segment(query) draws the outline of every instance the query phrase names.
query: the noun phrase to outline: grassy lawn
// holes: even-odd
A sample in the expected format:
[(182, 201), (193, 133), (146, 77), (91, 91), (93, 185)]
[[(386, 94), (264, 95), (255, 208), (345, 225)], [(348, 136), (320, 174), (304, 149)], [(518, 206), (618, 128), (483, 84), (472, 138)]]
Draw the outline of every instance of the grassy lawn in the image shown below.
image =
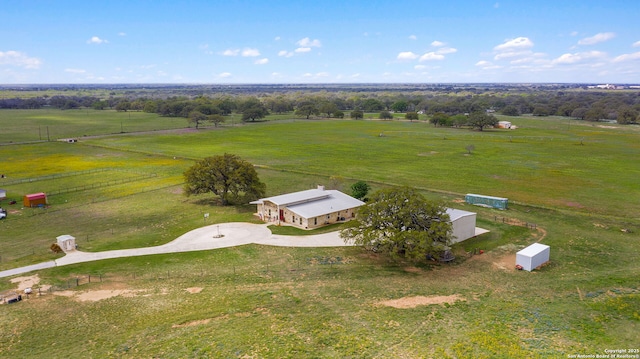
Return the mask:
[[(209, 251), (116, 259), (59, 267), (37, 272), (44, 294), (13, 305), (0, 305), (0, 357), (32, 357), (285, 358), (316, 357), (341, 358), (466, 358), (565, 357), (569, 354), (604, 354), (604, 349), (637, 347), (637, 334), (640, 330), (640, 278), (638, 169), (633, 160), (640, 154), (637, 128), (590, 125), (561, 118), (516, 118), (509, 118), (519, 129), (478, 131), (436, 128), (422, 122), (329, 120), (271, 121), (178, 133), (157, 133), (84, 138), (77, 144), (51, 143), (0, 146), (4, 182), (0, 182), (10, 198), (20, 199), (27, 192), (79, 189), (51, 196), (48, 209), (24, 209), (2, 203), (9, 211), (8, 219), (0, 221), (0, 270), (55, 259), (47, 247), (61, 234), (74, 234), (82, 251), (97, 251), (163, 244), (190, 230), (209, 224), (236, 221), (256, 221), (252, 206), (218, 207), (213, 196), (185, 197), (182, 193), (182, 174), (196, 159), (228, 151), (259, 165), (259, 173), (270, 195), (312, 188), (319, 184), (347, 191), (352, 182), (363, 179), (375, 189), (390, 185), (407, 185), (422, 188), (427, 196), (454, 207), (478, 212), (478, 226), (492, 231), (454, 247), (457, 259), (451, 264), (397, 263), (356, 248), (284, 248), (252, 245)], [(551, 264), (531, 273), (513, 270), (515, 252), (538, 239), (551, 246)], [(472, 192), (510, 198), (509, 211), (500, 211), (460, 204), (463, 194)], [(270, 227), (277, 234), (312, 234), (288, 227)], [(88, 274), (103, 281), (65, 287)], [(110, 118), (95, 122), (96, 133), (108, 133)], [(12, 129), (16, 138), (45, 122), (34, 121), (30, 128)], [(72, 125), (81, 119), (65, 115), (57, 121)], [(1, 279), (0, 291), (16, 287), (7, 279)], [(471, 143), (476, 147), (469, 155), (464, 147)], [(484, 254), (466, 256), (476, 249), (482, 249)], [(45, 285), (55, 286), (59, 291), (47, 292)], [(0, 113), (0, 125), (8, 118)], [(17, 179), (36, 179), (18, 184)]]

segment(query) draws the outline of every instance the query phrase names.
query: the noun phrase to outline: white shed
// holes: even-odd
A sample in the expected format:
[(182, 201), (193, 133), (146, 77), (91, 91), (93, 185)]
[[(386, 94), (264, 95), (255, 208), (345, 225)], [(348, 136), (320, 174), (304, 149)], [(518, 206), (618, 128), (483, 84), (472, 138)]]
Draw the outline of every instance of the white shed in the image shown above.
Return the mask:
[(521, 266), (523, 270), (531, 271), (549, 261), (550, 247), (546, 245), (539, 243), (535, 243), (527, 247), (516, 253), (516, 266)]
[(64, 252), (71, 251), (75, 250), (76, 248), (75, 237), (74, 237), (70, 235), (62, 235), (55, 238), (57, 239), (57, 243)]
[(0, 200), (5, 199), (6, 197), (6, 190), (2, 189), (0, 189)]
[(452, 226), (453, 236), (452, 243), (457, 243), (476, 236), (476, 213), (457, 209), (447, 208), (445, 212), (449, 215)]

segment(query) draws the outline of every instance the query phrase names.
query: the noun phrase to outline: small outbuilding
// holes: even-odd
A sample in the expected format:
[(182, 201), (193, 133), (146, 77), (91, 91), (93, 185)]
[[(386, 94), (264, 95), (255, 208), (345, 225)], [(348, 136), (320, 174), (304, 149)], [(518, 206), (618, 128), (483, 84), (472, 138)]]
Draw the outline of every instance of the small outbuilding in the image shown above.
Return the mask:
[(6, 199), (6, 190), (2, 189), (0, 189), (0, 201), (4, 199)]
[(449, 215), (452, 226), (452, 243), (457, 243), (476, 236), (476, 213), (452, 208), (447, 208), (445, 212)]
[(72, 251), (76, 249), (76, 246), (75, 237), (74, 237), (70, 235), (62, 235), (57, 237), (56, 236), (57, 242), (57, 243), (64, 252)]
[(527, 247), (516, 253), (516, 268), (531, 271), (539, 267), (548, 262), (549, 262), (550, 246), (539, 243), (535, 243)]
[(48, 204), (48, 202), (46, 194), (42, 192), (38, 193), (24, 195), (23, 202), (24, 207), (33, 207), (44, 206)]
[(467, 203), (480, 206), (505, 210), (508, 208), (508, 199), (506, 198), (490, 196), (477, 194), (467, 194), (465, 197), (466, 204)]

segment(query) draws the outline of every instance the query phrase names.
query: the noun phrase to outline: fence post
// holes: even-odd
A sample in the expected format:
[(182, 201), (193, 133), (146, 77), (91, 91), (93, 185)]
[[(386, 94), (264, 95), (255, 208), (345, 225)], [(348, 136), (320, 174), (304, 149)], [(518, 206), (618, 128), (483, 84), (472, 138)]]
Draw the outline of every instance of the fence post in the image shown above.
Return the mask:
[(79, 286), (79, 279), (80, 278), (76, 277), (76, 287)]

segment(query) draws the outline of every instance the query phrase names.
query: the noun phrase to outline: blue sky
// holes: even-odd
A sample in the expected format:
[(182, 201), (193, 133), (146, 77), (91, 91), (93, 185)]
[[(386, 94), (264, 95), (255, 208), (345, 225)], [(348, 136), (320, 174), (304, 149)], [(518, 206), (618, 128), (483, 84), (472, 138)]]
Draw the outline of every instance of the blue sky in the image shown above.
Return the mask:
[(269, 1), (211, 0), (172, 1), (144, 0), (76, 1), (0, 0), (0, 84), (80, 83), (439, 83), (484, 82), (640, 83), (640, 0), (581, 0), (494, 1), (366, 0)]

